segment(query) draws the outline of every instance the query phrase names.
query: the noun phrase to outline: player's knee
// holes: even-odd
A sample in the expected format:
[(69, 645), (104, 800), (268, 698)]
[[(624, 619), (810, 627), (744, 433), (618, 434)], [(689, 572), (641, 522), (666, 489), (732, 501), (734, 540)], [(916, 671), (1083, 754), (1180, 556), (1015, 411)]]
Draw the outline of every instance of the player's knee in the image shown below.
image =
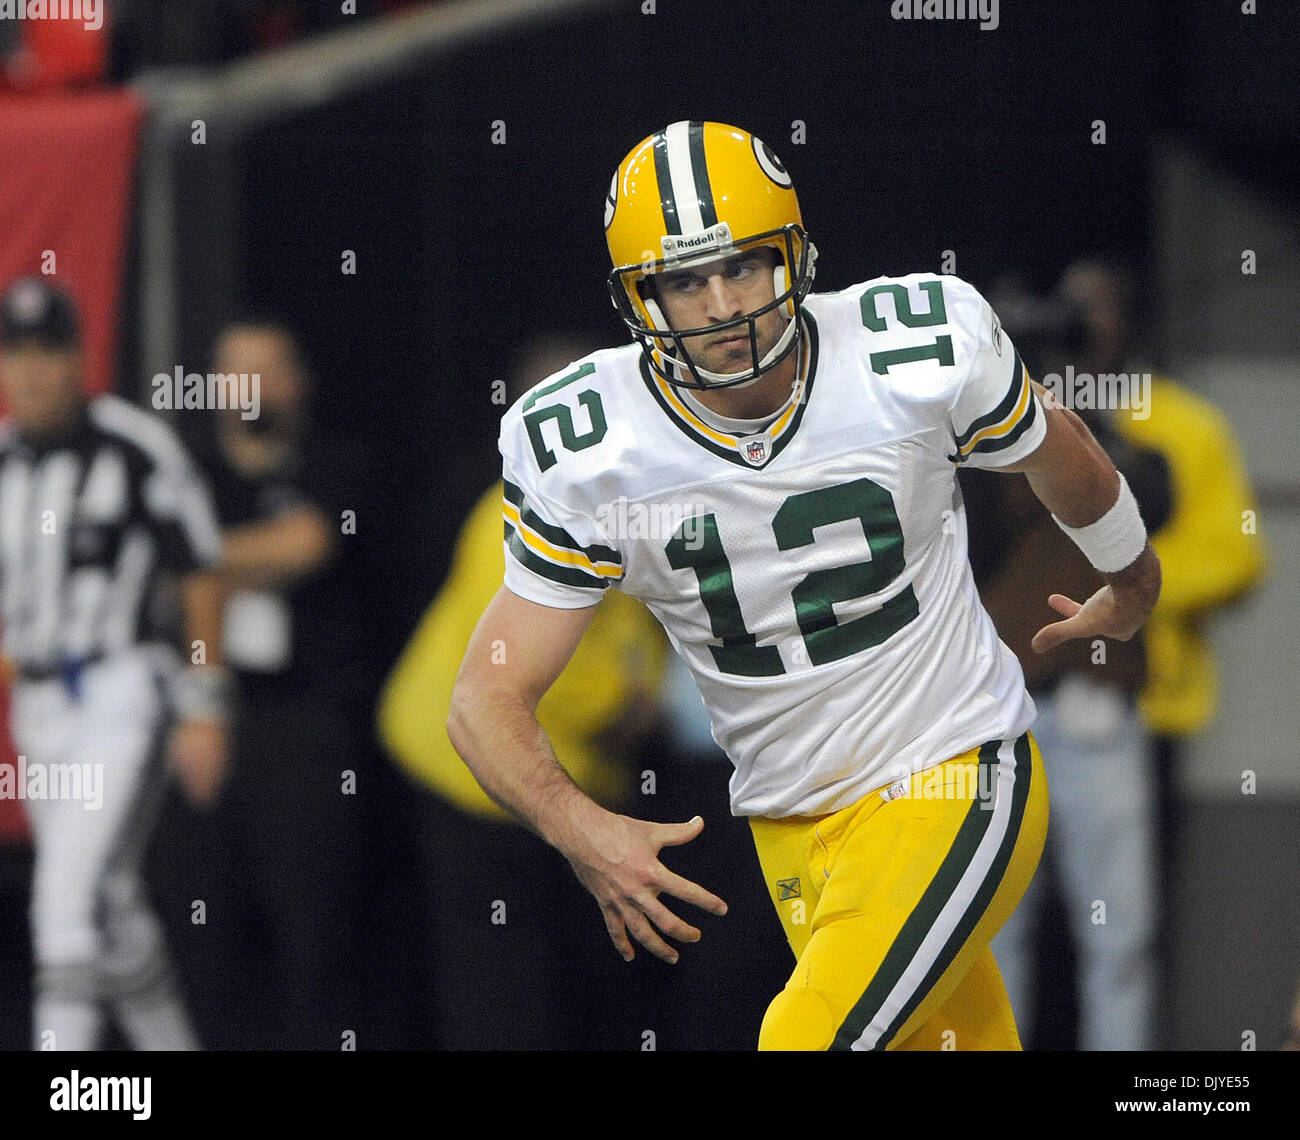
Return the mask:
[(1081, 972), (1092, 978), (1104, 978), (1103, 984), (1109, 987), (1121, 987), (1146, 980), (1153, 968), (1153, 957), (1155, 950), (1154, 930), (1143, 924), (1099, 928), (1101, 933), (1081, 943), (1078, 965)]
[(834, 1010), (819, 991), (806, 987), (787, 987), (769, 1004), (760, 1031), (759, 1050), (827, 1050), (832, 1043), (838, 1028), (838, 1019)]
[(101, 932), (89, 918), (58, 924), (49, 920), (49, 916), (41, 916), (39, 922), (33, 914), (32, 925), (33, 952), (38, 966), (97, 961), (101, 953), (103, 941)]
[(44, 998), (79, 1003), (94, 1003), (103, 997), (103, 981), (98, 961), (92, 959), (39, 963), (35, 975), (35, 988)]
[(112, 945), (105, 951), (100, 964), (106, 996), (118, 998), (127, 998), (150, 992), (170, 980), (170, 961), (163, 944), (157, 940), (141, 941)]

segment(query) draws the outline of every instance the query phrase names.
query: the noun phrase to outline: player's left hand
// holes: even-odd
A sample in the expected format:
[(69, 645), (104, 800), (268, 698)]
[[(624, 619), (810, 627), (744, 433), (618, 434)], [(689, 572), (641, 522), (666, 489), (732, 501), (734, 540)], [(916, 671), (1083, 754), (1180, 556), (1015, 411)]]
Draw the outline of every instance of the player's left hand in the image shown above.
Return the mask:
[(1127, 641), (1140, 629), (1147, 619), (1159, 595), (1161, 576), (1159, 562), (1149, 545), (1131, 566), (1116, 574), (1107, 575), (1108, 583), (1081, 604), (1061, 594), (1051, 594), (1047, 603), (1066, 619), (1049, 624), (1038, 631), (1030, 643), (1034, 652), (1043, 653), (1070, 639), (1102, 636)]
[(228, 753), (227, 730), (223, 724), (210, 720), (186, 720), (177, 724), (172, 731), (168, 744), (168, 764), (178, 777), (187, 800), (196, 807), (209, 807), (216, 800), (225, 776)]

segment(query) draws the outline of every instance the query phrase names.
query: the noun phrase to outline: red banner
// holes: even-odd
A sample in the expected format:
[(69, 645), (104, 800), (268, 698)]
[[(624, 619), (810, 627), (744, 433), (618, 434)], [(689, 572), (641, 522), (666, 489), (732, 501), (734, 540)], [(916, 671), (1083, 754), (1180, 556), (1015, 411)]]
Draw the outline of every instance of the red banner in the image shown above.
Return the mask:
[[(116, 325), (136, 154), (145, 108), (131, 92), (115, 91), (88, 95), (0, 96), (0, 291), (19, 275), (45, 274), (71, 294), (78, 305), (86, 358), (87, 389), (97, 393), (112, 388)], [(0, 796), (0, 841), (25, 837), (27, 831), (19, 802)], [(0, 762), (12, 761), (7, 719), (8, 699), (0, 699)]]
[(97, 393), (112, 387), (117, 309), (132, 194), (134, 167), (144, 107), (132, 92), (113, 91), (88, 95), (0, 96), (0, 290), (21, 274), (45, 274), (70, 293), (78, 304), (85, 344), (87, 387)]
[[(16, 798), (16, 786), (15, 782), (15, 798), (10, 798), (0, 794), (0, 843), (11, 842), (25, 842), (29, 837), (28, 825), (20, 800)], [(16, 778), (16, 755), (10, 739), (9, 726), (9, 696), (7, 682), (0, 690), (0, 767), (10, 767), (15, 769), (10, 778)]]

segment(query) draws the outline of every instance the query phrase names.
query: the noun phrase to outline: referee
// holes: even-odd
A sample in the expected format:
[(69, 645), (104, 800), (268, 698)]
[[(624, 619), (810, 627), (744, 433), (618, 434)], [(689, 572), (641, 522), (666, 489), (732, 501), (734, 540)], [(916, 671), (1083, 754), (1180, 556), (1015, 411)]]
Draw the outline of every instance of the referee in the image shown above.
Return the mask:
[[(220, 538), (207, 494), (174, 434), (152, 416), (109, 394), (89, 399), (82, 389), (81, 341), (75, 308), (69, 296), (40, 277), (17, 280), (0, 303), (0, 381), (9, 416), (0, 426), (0, 601), (4, 656), (13, 681), (12, 730), (20, 761), (9, 787), (24, 800), (36, 844), (31, 910), (36, 972), (33, 1035), (36, 1049), (94, 1050), (108, 1012), (136, 1049), (196, 1048), (189, 1019), (178, 995), (159, 922), (148, 907), (139, 869), (163, 790), (163, 763), (170, 761), (191, 801), (202, 805), (215, 798), (225, 764), (228, 683), (220, 664)], [(175, 652), (183, 635), (185, 665)]]

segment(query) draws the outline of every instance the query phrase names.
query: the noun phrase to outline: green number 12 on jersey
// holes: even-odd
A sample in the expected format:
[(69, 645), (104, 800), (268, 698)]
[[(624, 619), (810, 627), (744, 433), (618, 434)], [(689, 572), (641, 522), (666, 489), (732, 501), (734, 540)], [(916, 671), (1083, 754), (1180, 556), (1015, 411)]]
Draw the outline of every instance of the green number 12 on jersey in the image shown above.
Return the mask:
[[(837, 620), (833, 605), (885, 590), (904, 570), (903, 535), (893, 499), (887, 489), (865, 477), (841, 484), (792, 494), (783, 501), (771, 523), (779, 550), (797, 549), (815, 542), (815, 528), (852, 519), (860, 521), (872, 555), (870, 561), (811, 571), (791, 590), (796, 617), (811, 664), (826, 664), (880, 644), (918, 616), (919, 605), (910, 584), (875, 611), (843, 623)], [(760, 646), (745, 626), (730, 567), (713, 512), (685, 520), (664, 549), (673, 569), (694, 571), (713, 635), (722, 644), (709, 646), (717, 666), (722, 672), (745, 676), (774, 676), (786, 672), (776, 646)]]

